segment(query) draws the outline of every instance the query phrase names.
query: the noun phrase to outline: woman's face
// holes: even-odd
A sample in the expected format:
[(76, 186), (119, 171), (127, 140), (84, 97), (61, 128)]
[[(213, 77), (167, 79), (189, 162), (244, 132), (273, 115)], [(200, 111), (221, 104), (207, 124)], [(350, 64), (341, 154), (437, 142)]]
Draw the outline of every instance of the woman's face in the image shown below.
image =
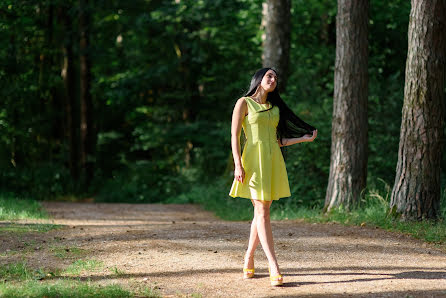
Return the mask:
[(275, 72), (276, 71), (269, 69), (265, 74), (260, 84), (263, 89), (268, 93), (274, 91), (277, 85), (277, 76)]

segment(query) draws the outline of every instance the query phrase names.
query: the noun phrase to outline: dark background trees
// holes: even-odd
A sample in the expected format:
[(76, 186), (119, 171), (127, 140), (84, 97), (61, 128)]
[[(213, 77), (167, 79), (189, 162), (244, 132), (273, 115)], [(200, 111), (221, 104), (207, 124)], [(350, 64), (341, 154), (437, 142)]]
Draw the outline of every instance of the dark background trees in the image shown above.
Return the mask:
[[(138, 202), (189, 202), (204, 191), (220, 202), (226, 202), (231, 181), (230, 138), (230, 116), (235, 100), (243, 94), (253, 73), (262, 66), (263, 41), (262, 4), (261, 0), (94, 1), (28, 0), (5, 0), (0, 5), (0, 130), (0, 190), (22, 193), (41, 199), (59, 199), (68, 195), (80, 197), (93, 196), (96, 200)], [(327, 0), (315, 1), (297, 1), (291, 1), (290, 42), (287, 83), (282, 95), (288, 104), (305, 120), (317, 127), (319, 132), (317, 142), (297, 145), (286, 151), (287, 166), (293, 199), (278, 201), (277, 208), (300, 207), (323, 208), (329, 173), (336, 37), (336, 2)], [(367, 189), (385, 190), (384, 182), (390, 186), (395, 179), (402, 105), (410, 3), (403, 0), (378, 1), (370, 2), (368, 30), (369, 50), (368, 144)]]

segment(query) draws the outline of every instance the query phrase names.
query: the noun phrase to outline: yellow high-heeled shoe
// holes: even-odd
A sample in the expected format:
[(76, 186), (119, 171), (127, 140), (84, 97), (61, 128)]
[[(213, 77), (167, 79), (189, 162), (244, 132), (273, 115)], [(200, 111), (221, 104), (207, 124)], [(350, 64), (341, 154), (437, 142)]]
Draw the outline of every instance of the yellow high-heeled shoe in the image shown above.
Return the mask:
[(269, 270), (271, 286), (279, 286), (283, 285), (283, 275), (281, 274), (276, 275), (272, 276), (271, 273), (270, 268), (268, 268)]
[[(243, 278), (246, 279), (253, 278), (254, 276), (254, 270), (255, 272), (254, 268), (250, 269), (251, 268), (243, 268)], [(246, 255), (245, 257), (245, 264), (246, 262)], [(252, 258), (253, 260), (253, 255), (250, 259), (249, 257), (250, 260)]]
[(243, 278), (246, 279), (253, 278), (254, 276), (254, 270), (255, 272), (254, 268), (250, 269), (246, 268), (243, 268)]

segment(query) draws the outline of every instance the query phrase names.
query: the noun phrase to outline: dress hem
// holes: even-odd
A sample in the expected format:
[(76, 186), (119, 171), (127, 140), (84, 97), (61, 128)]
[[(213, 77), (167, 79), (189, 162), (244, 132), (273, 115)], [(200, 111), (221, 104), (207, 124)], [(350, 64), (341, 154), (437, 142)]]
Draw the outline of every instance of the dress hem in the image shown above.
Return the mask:
[(272, 200), (267, 200), (253, 199), (250, 197), (237, 196), (229, 195), (230, 197), (235, 198), (241, 198), (250, 199), (258, 201), (267, 201), (265, 202), (273, 201), (277, 201), (281, 199), (282, 198), (288, 198), (292, 196), (290, 195), (291, 196), (287, 196), (271, 199)]

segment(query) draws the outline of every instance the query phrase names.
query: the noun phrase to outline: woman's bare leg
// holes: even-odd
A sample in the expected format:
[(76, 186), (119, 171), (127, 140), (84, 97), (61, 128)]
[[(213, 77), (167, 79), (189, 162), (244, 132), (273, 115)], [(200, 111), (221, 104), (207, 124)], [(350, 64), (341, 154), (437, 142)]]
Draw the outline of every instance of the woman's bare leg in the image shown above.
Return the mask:
[(272, 277), (281, 273), (280, 272), (275, 253), (274, 246), (273, 238), (270, 220), (270, 208), (272, 201), (267, 202), (265, 201), (253, 200), (255, 209), (256, 225), (257, 232), (260, 242), (269, 262)]
[(245, 256), (245, 261), (244, 268), (248, 268), (250, 269), (254, 268), (254, 254), (257, 247), (260, 242), (258, 235), (257, 228), (255, 207), (255, 203), (251, 200), (254, 207), (254, 216), (252, 221), (248, 246)]

